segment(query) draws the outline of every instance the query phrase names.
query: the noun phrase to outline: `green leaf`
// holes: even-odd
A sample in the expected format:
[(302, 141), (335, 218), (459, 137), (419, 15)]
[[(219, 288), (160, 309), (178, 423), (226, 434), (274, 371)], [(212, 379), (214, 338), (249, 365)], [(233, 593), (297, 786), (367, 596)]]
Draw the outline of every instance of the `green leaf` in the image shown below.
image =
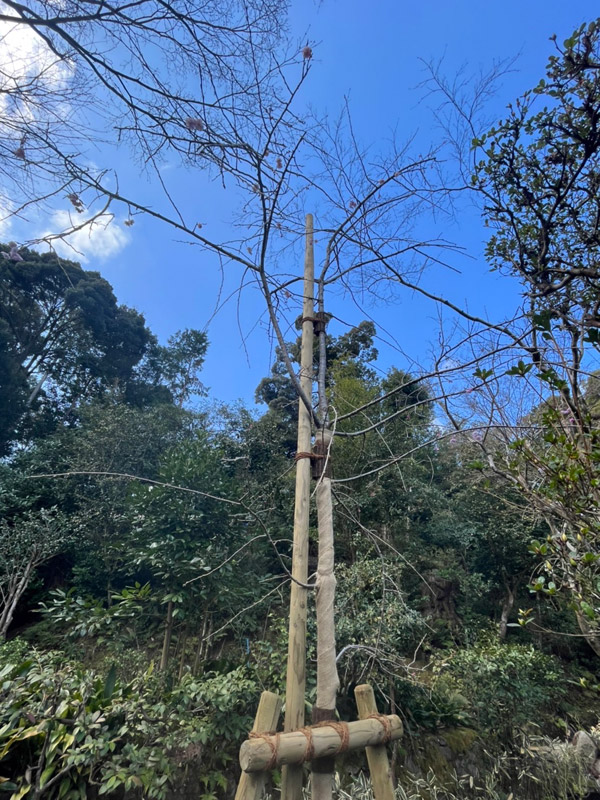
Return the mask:
[(478, 378), (483, 381), (487, 381), (487, 379), (493, 375), (493, 370), (489, 369), (477, 368), (474, 373), (474, 377)]
[(533, 364), (525, 364), (521, 359), (517, 365), (513, 366), (504, 373), (507, 375), (513, 375), (517, 376), (524, 377), (533, 369)]
[(52, 764), (46, 767), (43, 771), (40, 777), (40, 788), (43, 788), (50, 778), (51, 778), (55, 771), (55, 766), (56, 765)]
[(115, 688), (117, 677), (116, 663), (113, 663), (110, 668), (104, 686), (103, 692), (103, 696), (105, 699), (109, 699), (113, 696)]

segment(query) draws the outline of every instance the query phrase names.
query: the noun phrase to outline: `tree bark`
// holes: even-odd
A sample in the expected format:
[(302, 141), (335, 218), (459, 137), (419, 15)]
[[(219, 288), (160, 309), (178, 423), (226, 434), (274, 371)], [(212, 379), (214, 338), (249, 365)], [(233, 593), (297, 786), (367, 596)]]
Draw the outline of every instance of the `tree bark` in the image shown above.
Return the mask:
[(509, 586), (505, 586), (506, 590), (506, 595), (502, 604), (502, 609), (499, 627), (499, 635), (500, 641), (505, 641), (507, 634), (508, 619), (514, 605), (515, 597), (513, 588)]
[(160, 665), (159, 670), (164, 671), (167, 669), (173, 628), (173, 602), (168, 600), (167, 611), (167, 615), (165, 625), (165, 630), (164, 634)]
[(577, 611), (576, 614), (578, 625), (584, 637), (588, 644), (597, 656), (600, 657), (600, 631), (594, 629), (589, 623), (585, 617), (581, 612)]
[(178, 676), (178, 680), (181, 681), (184, 673), (186, 657), (186, 652), (187, 638), (188, 636), (186, 628), (182, 634), (182, 637), (180, 659)]
[(205, 639), (207, 633), (209, 616), (206, 612), (203, 619), (202, 629), (197, 641), (197, 647), (192, 671), (194, 675), (197, 675), (199, 666), (202, 658), (203, 650)]
[(6, 599), (3, 607), (0, 613), (0, 641), (4, 641), (13, 619), (17, 604), (27, 587), (34, 567), (33, 563), (30, 561), (27, 565), (21, 577), (12, 580), (6, 595)]

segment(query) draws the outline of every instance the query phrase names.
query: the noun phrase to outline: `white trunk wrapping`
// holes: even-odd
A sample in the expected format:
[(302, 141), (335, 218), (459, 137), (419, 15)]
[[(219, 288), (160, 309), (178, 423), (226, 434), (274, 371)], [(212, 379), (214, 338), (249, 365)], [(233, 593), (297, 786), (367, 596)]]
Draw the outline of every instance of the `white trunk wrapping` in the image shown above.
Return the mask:
[(323, 477), (317, 488), (317, 502), (319, 541), (316, 586), (317, 654), (317, 688), (316, 705), (322, 709), (335, 709), (339, 681), (336, 663), (336, 650), (334, 608), (336, 581), (334, 574), (334, 539), (332, 507), (331, 478)]

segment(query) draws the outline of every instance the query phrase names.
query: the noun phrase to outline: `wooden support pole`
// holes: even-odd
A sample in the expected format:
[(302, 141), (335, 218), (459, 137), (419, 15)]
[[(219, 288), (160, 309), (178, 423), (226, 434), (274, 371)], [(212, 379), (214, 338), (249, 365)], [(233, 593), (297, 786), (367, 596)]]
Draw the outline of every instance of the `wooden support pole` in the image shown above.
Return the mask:
[(280, 765), (301, 764), (308, 760), (334, 756), (339, 753), (364, 748), (378, 750), (378, 744), (385, 750), (384, 742), (401, 738), (403, 731), (402, 723), (398, 715), (387, 715), (382, 717), (365, 719), (346, 723), (339, 723), (309, 727), (296, 731), (269, 736), (252, 738), (243, 743), (240, 750), (240, 765), (245, 772), (262, 772)]
[[(386, 746), (381, 744), (377, 746), (366, 746), (366, 752), (375, 800), (394, 800), (395, 795), (393, 781)], [(377, 713), (377, 708), (373, 690), (370, 685), (365, 684), (355, 687), (355, 695), (360, 720)], [(401, 730), (399, 738), (402, 734), (402, 725), (400, 722)]]
[[(284, 731), (292, 731), (304, 726), (305, 703), (306, 651), (307, 590), (304, 586), (308, 580), (308, 547), (311, 462), (309, 455), (311, 448), (311, 414), (300, 397), (299, 406), (297, 450), (300, 455), (296, 465), (296, 482), (290, 607)], [(313, 224), (312, 214), (306, 215), (306, 230), (304, 276), (304, 292), (302, 332), (300, 384), (306, 397), (312, 398), (313, 370), (314, 263)], [(302, 800), (302, 767), (295, 766), (284, 769), (282, 775), (281, 800)]]
[[(276, 730), (281, 710), (282, 701), (279, 696), (271, 692), (265, 691), (261, 696), (252, 731), (256, 733), (266, 732), (270, 733)], [(264, 772), (247, 773), (243, 771), (236, 791), (235, 800), (259, 800), (263, 792), (265, 776)]]

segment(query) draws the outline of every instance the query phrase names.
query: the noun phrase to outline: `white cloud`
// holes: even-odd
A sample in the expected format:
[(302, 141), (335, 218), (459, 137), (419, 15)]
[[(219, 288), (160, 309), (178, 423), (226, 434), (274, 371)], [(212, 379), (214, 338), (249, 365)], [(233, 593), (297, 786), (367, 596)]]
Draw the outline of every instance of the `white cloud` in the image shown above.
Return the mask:
[[(28, 24), (3, 21), (0, 24), (0, 114), (32, 121), (38, 115), (36, 106), (40, 101), (47, 112), (48, 107), (43, 98), (53, 94), (58, 101), (60, 93), (67, 88), (74, 75), (73, 64), (56, 56), (37, 33)], [(13, 11), (0, 1), (0, 10), (4, 15), (15, 16)]]
[(12, 214), (12, 206), (7, 198), (3, 198), (0, 193), (0, 240), (6, 241), (10, 233), (13, 219)]
[(104, 261), (118, 254), (131, 242), (131, 235), (116, 222), (113, 214), (105, 213), (90, 219), (84, 214), (74, 214), (68, 210), (56, 210), (51, 216), (48, 230), (40, 235), (38, 239), (49, 244), (59, 255), (86, 263), (90, 261)]
[[(50, 193), (51, 187), (44, 183), (43, 168), (37, 173), (37, 177), (41, 176), (39, 186), (31, 185), (28, 176), (23, 176), (19, 159), (24, 159), (31, 141), (25, 136), (29, 128), (38, 124), (47, 135), (55, 129), (62, 128), (70, 113), (69, 94), (75, 75), (74, 63), (58, 56), (50, 49), (39, 34), (27, 23), (2, 20), (0, 24), (0, 138), (2, 142), (3, 155), (9, 156), (0, 185), (0, 238), (5, 240), (19, 232), (9, 229), (21, 227), (18, 220), (11, 219), (11, 211), (25, 202), (29, 202), (36, 191), (42, 196)], [(16, 17), (15, 11), (0, 0), (0, 12), (6, 17)], [(10, 160), (11, 150), (15, 157), (14, 164)]]

